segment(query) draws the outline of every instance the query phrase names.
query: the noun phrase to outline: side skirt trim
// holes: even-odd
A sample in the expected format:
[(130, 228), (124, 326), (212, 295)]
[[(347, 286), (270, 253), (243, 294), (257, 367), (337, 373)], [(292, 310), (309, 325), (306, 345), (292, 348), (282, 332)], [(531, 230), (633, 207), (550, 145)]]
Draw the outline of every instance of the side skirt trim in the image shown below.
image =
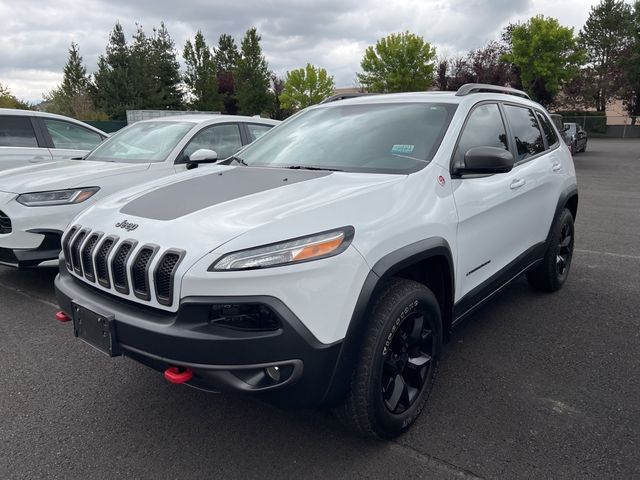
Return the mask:
[(452, 326), (456, 326), (463, 320), (528, 270), (538, 264), (543, 258), (546, 251), (547, 242), (540, 242), (529, 249), (522, 254), (516, 259), (477, 287), (472, 290), (468, 293), (454, 305), (453, 321)]

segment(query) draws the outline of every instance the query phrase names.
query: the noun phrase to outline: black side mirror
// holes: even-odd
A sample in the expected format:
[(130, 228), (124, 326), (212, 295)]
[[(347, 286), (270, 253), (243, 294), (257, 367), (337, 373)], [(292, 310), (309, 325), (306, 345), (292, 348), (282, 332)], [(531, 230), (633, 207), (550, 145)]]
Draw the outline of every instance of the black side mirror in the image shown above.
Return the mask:
[(213, 150), (207, 149), (198, 149), (190, 155), (186, 162), (187, 165), (187, 169), (191, 169), (196, 168), (199, 164), (204, 163), (212, 163), (217, 161), (218, 157), (217, 153)]
[(465, 155), (464, 160), (464, 165), (454, 169), (454, 174), (458, 175), (469, 174), (488, 174), (505, 173), (511, 171), (514, 165), (514, 159), (512, 154), (508, 151), (500, 148), (484, 146), (486, 147), (475, 147), (468, 150)]

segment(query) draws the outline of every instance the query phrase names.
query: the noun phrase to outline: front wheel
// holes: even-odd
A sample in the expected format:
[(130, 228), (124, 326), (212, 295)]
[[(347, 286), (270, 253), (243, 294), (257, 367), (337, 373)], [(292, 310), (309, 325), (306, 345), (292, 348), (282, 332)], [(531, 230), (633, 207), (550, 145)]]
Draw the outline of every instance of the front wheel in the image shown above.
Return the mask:
[(442, 324), (438, 301), (430, 290), (418, 282), (402, 279), (392, 279), (383, 289), (372, 308), (369, 324), (364, 337), (362, 350), (351, 380), (349, 392), (343, 403), (333, 411), (343, 423), (363, 435), (391, 439), (409, 428), (417, 418), (426, 403), (434, 382), (442, 346)]
[(535, 268), (527, 272), (527, 278), (531, 286), (536, 289), (549, 292), (553, 292), (558, 290), (562, 287), (568, 276), (572, 259), (574, 243), (574, 224), (573, 217), (570, 211), (565, 208), (560, 214), (553, 225), (551, 235), (551, 240), (549, 244), (544, 258)]

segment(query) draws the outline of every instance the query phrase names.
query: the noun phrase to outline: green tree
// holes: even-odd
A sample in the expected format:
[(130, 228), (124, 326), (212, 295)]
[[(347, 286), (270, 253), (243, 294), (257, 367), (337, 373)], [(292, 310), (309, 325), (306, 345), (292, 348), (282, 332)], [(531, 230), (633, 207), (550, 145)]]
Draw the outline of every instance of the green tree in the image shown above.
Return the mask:
[(30, 110), (34, 108), (30, 103), (23, 101), (17, 99), (13, 94), (9, 88), (0, 83), (0, 108), (8, 108)]
[(107, 117), (104, 113), (97, 111), (89, 93), (91, 83), (79, 51), (78, 45), (73, 41), (69, 49), (69, 54), (67, 62), (63, 70), (63, 81), (59, 86), (44, 95), (44, 109), (49, 112), (68, 116), (84, 120), (99, 120)]
[(327, 71), (323, 68), (314, 66), (308, 63), (305, 67), (290, 71), (286, 73), (283, 90), (280, 100), (282, 107), (286, 109), (299, 110), (318, 103), (332, 94), (335, 87), (333, 77), (328, 75)]
[(163, 22), (159, 29), (154, 28), (152, 37), (147, 36), (142, 26), (138, 24), (132, 44), (128, 45), (121, 25), (117, 23), (111, 33), (105, 54), (99, 58), (97, 71), (94, 77), (94, 85), (91, 91), (96, 105), (114, 119), (125, 119), (127, 109), (179, 109), (183, 107), (180, 71), (173, 42)]
[(622, 55), (628, 47), (628, 36), (631, 13), (630, 7), (621, 0), (602, 0), (598, 5), (592, 6), (588, 19), (579, 34), (579, 40), (586, 53), (586, 59), (591, 68), (591, 82), (596, 107), (598, 111), (605, 111), (607, 104), (620, 88), (623, 75), (620, 63)]
[(636, 0), (633, 8), (628, 34), (630, 39), (630, 43), (622, 59), (621, 64), (624, 73), (625, 83), (622, 96), (626, 110), (633, 116), (632, 123), (635, 125), (640, 115), (640, 1)]
[(273, 93), (272, 98), (272, 105), (269, 113), (271, 118), (278, 120), (283, 120), (294, 113), (291, 109), (283, 107), (281, 99), (284, 91), (285, 80), (273, 73), (271, 75), (271, 88)]
[(267, 62), (262, 53), (260, 43), (261, 37), (254, 27), (247, 31), (241, 43), (241, 49), (235, 72), (235, 84), (238, 103), (240, 113), (247, 115), (260, 114), (268, 109), (272, 99), (269, 89), (270, 83), (270, 73)]
[(361, 62), (362, 73), (356, 74), (359, 80), (369, 91), (385, 93), (426, 90), (432, 83), (435, 66), (436, 53), (434, 48), (421, 37), (407, 31), (403, 33), (393, 34), (378, 40), (375, 46), (368, 46)]
[(232, 115), (237, 113), (238, 108), (235, 85), (235, 72), (240, 54), (239, 53), (237, 46), (233, 37), (227, 34), (222, 34), (219, 38), (218, 45), (215, 51), (214, 62), (218, 85), (218, 90), (222, 97), (224, 108), (224, 112)]
[(110, 34), (108, 43), (106, 47), (105, 54), (100, 56), (98, 62), (98, 69), (94, 76), (94, 84), (91, 90), (92, 97), (97, 107), (106, 113), (111, 119), (126, 120), (126, 110), (138, 107), (135, 69), (132, 65), (130, 50), (127, 44), (123, 29), (118, 21)]
[(218, 85), (215, 66), (214, 57), (201, 31), (198, 31), (195, 36), (194, 41), (188, 40), (185, 45), (183, 55), (186, 66), (186, 72), (183, 77), (186, 86), (191, 96), (189, 106), (195, 110), (216, 111), (223, 109), (222, 99), (218, 91)]
[(150, 41), (150, 46), (151, 54), (149, 58), (151, 75), (154, 87), (152, 100), (147, 108), (156, 108), (177, 110), (183, 108), (183, 94), (181, 88), (181, 84), (182, 78), (180, 72), (180, 65), (177, 59), (175, 44), (163, 21), (158, 29), (154, 28), (152, 37)]
[(545, 105), (550, 105), (563, 84), (576, 75), (584, 57), (583, 53), (578, 47), (577, 40), (574, 36), (573, 29), (561, 26), (557, 20), (540, 15), (533, 17), (526, 23), (513, 26), (511, 33), (511, 47), (510, 52), (503, 55), (502, 59), (515, 65), (519, 70), (524, 89), (537, 101)]

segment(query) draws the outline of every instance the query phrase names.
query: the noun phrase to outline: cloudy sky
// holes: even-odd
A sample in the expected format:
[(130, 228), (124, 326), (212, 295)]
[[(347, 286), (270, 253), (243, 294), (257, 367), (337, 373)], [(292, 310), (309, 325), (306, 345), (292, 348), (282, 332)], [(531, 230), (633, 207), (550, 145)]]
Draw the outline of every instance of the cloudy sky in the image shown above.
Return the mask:
[(256, 26), (263, 39), (262, 46), (272, 70), (280, 74), (309, 62), (326, 68), (340, 87), (352, 86), (365, 48), (386, 34), (408, 30), (421, 35), (437, 47), (438, 56), (450, 56), (481, 46), (490, 39), (496, 39), (503, 26), (512, 21), (525, 20), (537, 13), (558, 18), (561, 23), (579, 30), (587, 18), (590, 8), (597, 0), (256, 0), (0, 0), (0, 17), (4, 26), (0, 31), (0, 83), (7, 85), (18, 98), (36, 102), (42, 100), (42, 94), (60, 83), (70, 41), (77, 41), (89, 72), (93, 72), (99, 55), (104, 52), (109, 33), (116, 21), (120, 20), (129, 36), (133, 33), (136, 21), (149, 31), (163, 19), (180, 53), (186, 40), (201, 29), (210, 44), (215, 44), (221, 32), (232, 34), (238, 43), (247, 27)]

